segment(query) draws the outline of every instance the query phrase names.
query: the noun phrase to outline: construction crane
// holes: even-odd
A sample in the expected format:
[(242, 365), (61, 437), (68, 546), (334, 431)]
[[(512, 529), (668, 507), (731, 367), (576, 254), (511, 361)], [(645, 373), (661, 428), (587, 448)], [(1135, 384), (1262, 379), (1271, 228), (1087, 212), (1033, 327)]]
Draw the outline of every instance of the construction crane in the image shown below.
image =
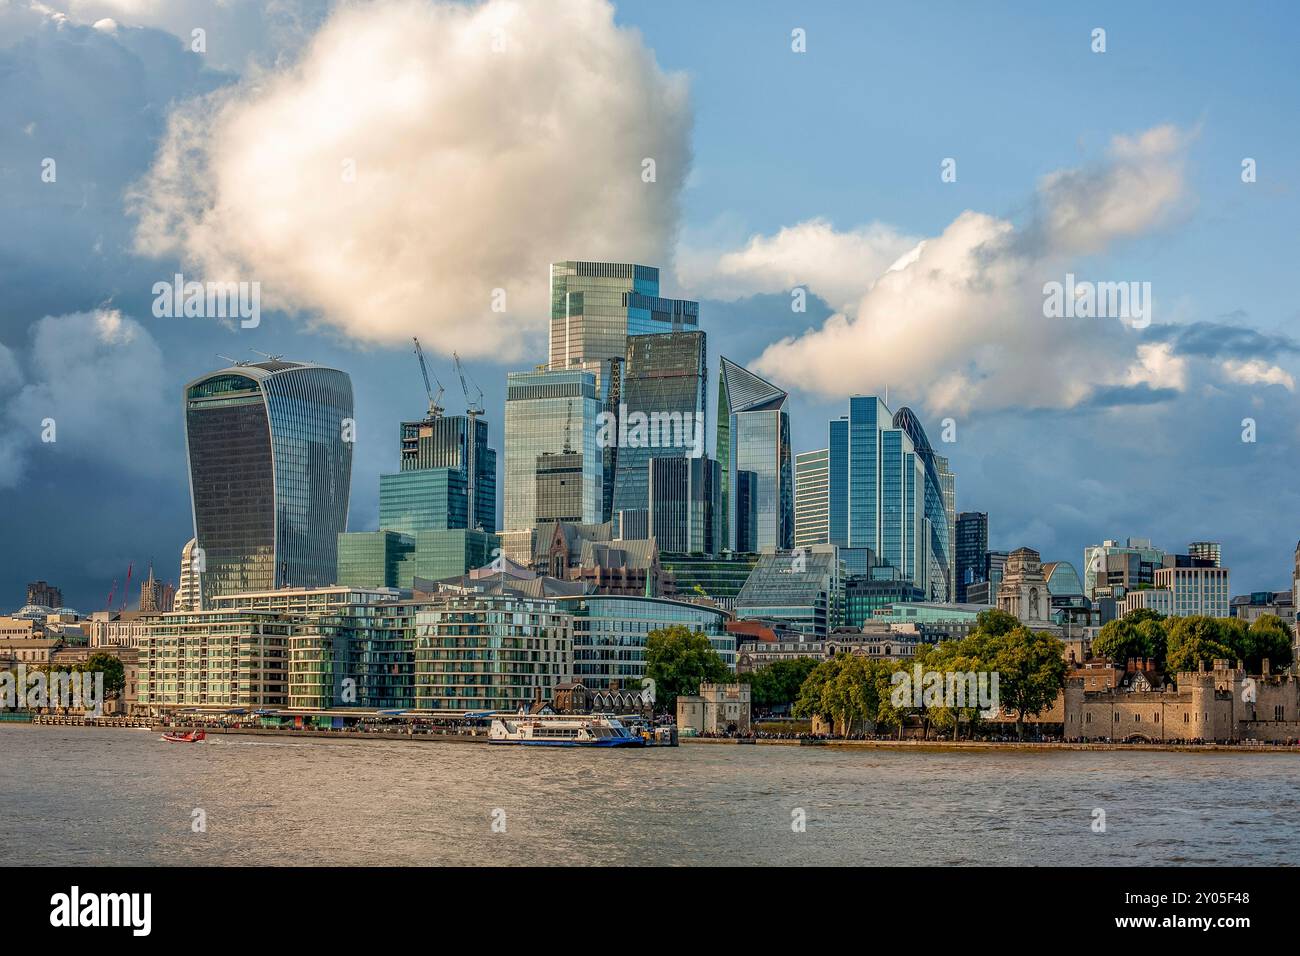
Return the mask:
[(478, 394), (478, 401), (472, 400), (463, 367), (457, 353), (453, 352), (454, 361), (468, 406), (466, 413), (472, 417), (484, 414), (483, 395), (482, 389), (475, 385), (474, 387)]
[(474, 386), (478, 394), (478, 400), (472, 399), (462, 364), (457, 353), (453, 351), (453, 359), (467, 404), (468, 427), (466, 432), (467, 492), (468, 527), (475, 528), (479, 526), (477, 508), (478, 501), (477, 418), (484, 413), (483, 392), (477, 385)]
[(428, 417), (432, 419), (441, 417), (444, 410), (440, 404), (444, 391), (444, 387), (435, 375), (433, 380), (437, 383), (438, 388), (435, 396), (430, 381), (430, 377), (422, 350), (417, 338), (413, 337), (414, 351), (417, 356), (422, 374), (429, 403), (428, 408)]

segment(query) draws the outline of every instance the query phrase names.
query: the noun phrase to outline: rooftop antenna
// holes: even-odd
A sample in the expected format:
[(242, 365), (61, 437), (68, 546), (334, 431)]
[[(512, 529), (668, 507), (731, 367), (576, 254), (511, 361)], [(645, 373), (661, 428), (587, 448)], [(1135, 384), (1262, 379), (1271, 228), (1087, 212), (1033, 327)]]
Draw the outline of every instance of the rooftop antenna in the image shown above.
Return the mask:
[(413, 337), (414, 351), (417, 356), (422, 374), (428, 400), (428, 408), (427, 415), (429, 419), (435, 419), (441, 417), (444, 410), (440, 403), (444, 390), (442, 383), (434, 375), (434, 380), (438, 385), (436, 396), (431, 388), (430, 377), (425, 360), (418, 338)]

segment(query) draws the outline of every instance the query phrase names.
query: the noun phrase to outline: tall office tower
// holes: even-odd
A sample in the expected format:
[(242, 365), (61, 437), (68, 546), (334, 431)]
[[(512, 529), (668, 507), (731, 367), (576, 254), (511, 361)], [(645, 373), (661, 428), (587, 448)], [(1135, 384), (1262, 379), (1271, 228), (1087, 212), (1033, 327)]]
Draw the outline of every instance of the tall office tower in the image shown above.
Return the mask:
[(916, 535), (921, 539), (921, 549), (924, 553), (923, 581), (916, 580), (932, 601), (950, 601), (953, 595), (951, 584), (952, 572), (951, 530), (952, 520), (948, 507), (949, 493), (955, 494), (955, 477), (946, 470), (947, 461), (936, 456), (919, 421), (911, 409), (905, 406), (896, 413), (893, 420), (893, 427), (902, 430), (911, 440), (924, 476), (923, 501), (923, 517), (918, 516)]
[(1094, 599), (1098, 590), (1109, 588), (1135, 589), (1142, 585), (1154, 586), (1154, 570), (1163, 566), (1166, 552), (1152, 546), (1150, 539), (1140, 538), (1128, 538), (1122, 544), (1117, 540), (1105, 540), (1099, 545), (1084, 547), (1084, 595)]
[(37, 605), (53, 609), (62, 607), (63, 605), (61, 589), (42, 580), (27, 584), (26, 590), (26, 605)]
[(551, 265), (551, 317), (549, 369), (565, 370), (595, 362), (622, 362), (626, 357), (628, 336), (694, 330), (698, 327), (698, 302), (659, 298), (659, 269), (652, 267), (623, 263), (563, 261)]
[(473, 515), (469, 527), (491, 532), (497, 530), (496, 499), (496, 451), (488, 446), (488, 423), (480, 417), (465, 415), (441, 415), (420, 421), (401, 423), (401, 450), (400, 467), (402, 472), (446, 468), (458, 468), (466, 478), (467, 513)]
[(243, 363), (196, 378), (185, 386), (184, 407), (195, 536), (205, 562), (200, 584), (203, 606), (214, 596), (282, 588), (332, 585), (336, 572), (338, 534), (346, 529), (351, 479), (353, 396), (350, 379), (344, 372), (311, 364), (270, 359), (259, 363)]
[(951, 535), (955, 532), (955, 519), (948, 510), (955, 497), (955, 477), (947, 468), (946, 460), (935, 455), (916, 415), (904, 407), (894, 416), (882, 400), (873, 396), (852, 396), (848, 416), (830, 422), (828, 452), (828, 540), (839, 547), (850, 573), (866, 573), (876, 568), (891, 568), (901, 580), (912, 582), (929, 601), (952, 599)]
[[(955, 581), (955, 558), (956, 524), (957, 519), (955, 486), (956, 476), (951, 470), (948, 457), (935, 455), (935, 461), (941, 485), (945, 512), (948, 520), (948, 528), (947, 539), (949, 547), (948, 553), (950, 577)], [(949, 589), (949, 600), (955, 600), (955, 583)]]
[(618, 512), (648, 508), (647, 485), (649, 460), (674, 457), (691, 458), (704, 455), (704, 415), (706, 399), (706, 338), (703, 332), (693, 331), (629, 336), (621, 384), (620, 404), (617, 410), (618, 448), (612, 510)]
[(1221, 567), (1221, 545), (1217, 542), (1200, 541), (1190, 543), (1188, 547), (1188, 554), (1191, 559), (1209, 562), (1208, 566)]
[(179, 586), (174, 604), (174, 611), (195, 611), (202, 610), (201, 601), (200, 579), (203, 561), (197, 554), (197, 539), (191, 538), (182, 549), (179, 579)]
[(508, 373), (505, 410), (504, 531), (522, 531), (536, 527), (539, 521), (537, 503), (537, 461), (542, 454), (580, 454), (582, 459), (581, 524), (602, 522), (603, 465), (596, 439), (597, 417), (604, 407), (598, 396), (595, 376), (592, 372), (576, 369)]
[(569, 451), (557, 453), (547, 452), (537, 456), (535, 476), (536, 486), (536, 519), (538, 523), (551, 522), (583, 523), (584, 496), (583, 465), (584, 457), (581, 453)]
[(717, 457), (720, 469), (721, 539), (731, 551), (751, 552), (793, 548), (794, 531), (794, 489), (787, 393), (728, 359), (721, 358), (717, 414)]
[(967, 586), (984, 580), (988, 547), (988, 514), (978, 512), (965, 512), (957, 515), (954, 542), (955, 572), (955, 601), (962, 603), (967, 603)]
[(655, 457), (648, 460), (648, 496), (647, 535), (655, 538), (659, 551), (677, 554), (713, 555), (717, 553), (719, 472), (718, 462), (709, 458)]
[(997, 593), (1002, 583), (1005, 574), (1009, 553), (1004, 551), (987, 551), (986, 556), (985, 572), (984, 576), (988, 586), (989, 603), (996, 606), (997, 602)]
[(830, 449), (820, 449), (797, 454), (795, 458), (795, 529), (794, 544), (797, 549), (815, 544), (830, 543)]
[[(696, 330), (698, 326), (698, 302), (659, 297), (659, 269), (626, 263), (563, 261), (551, 265), (551, 323), (548, 368), (552, 370), (587, 370), (595, 376), (597, 395), (607, 411), (617, 414), (621, 398), (623, 370), (630, 336)], [(612, 514), (619, 446), (610, 444), (600, 450), (603, 470), (602, 520), (608, 520)]]
[(849, 545), (848, 535), (849, 483), (849, 420), (846, 415), (830, 422), (828, 432), (828, 542), (846, 549)]

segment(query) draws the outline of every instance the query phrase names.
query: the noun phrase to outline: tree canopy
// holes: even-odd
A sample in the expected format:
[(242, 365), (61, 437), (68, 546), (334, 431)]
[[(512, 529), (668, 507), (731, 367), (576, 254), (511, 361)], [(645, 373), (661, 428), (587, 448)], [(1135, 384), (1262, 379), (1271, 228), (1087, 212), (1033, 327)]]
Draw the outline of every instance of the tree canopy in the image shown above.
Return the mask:
[(645, 653), (646, 675), (655, 682), (655, 707), (661, 711), (674, 712), (678, 695), (696, 695), (702, 683), (722, 683), (734, 680), (734, 676), (705, 634), (690, 631), (684, 624), (671, 626), (648, 633)]

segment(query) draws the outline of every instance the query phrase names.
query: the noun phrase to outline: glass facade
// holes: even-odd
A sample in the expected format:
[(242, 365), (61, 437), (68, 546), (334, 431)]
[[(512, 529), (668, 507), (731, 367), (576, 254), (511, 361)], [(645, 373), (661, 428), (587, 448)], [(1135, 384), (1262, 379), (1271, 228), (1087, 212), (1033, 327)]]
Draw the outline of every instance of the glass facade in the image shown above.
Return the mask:
[(846, 585), (845, 608), (845, 624), (852, 627), (859, 627), (874, 619), (877, 610), (899, 602), (922, 601), (923, 595), (911, 582), (899, 579), (876, 580), (869, 576), (854, 576), (849, 578)]
[(717, 609), (668, 599), (597, 595), (556, 599), (557, 606), (573, 615), (573, 678), (594, 690), (639, 689), (646, 672), (645, 649), (648, 636), (652, 631), (683, 624), (693, 632), (706, 634), (714, 648), (734, 672), (736, 661), (735, 637), (724, 630), (728, 615)]
[[(721, 361), (717, 437), (721, 480), (720, 500), (725, 501), (724, 540), (732, 551), (757, 551), (792, 548), (794, 536), (794, 483), (786, 393), (724, 357)], [(753, 479), (742, 480), (737, 476), (749, 472)]]
[(830, 545), (816, 545), (799, 554), (785, 551), (763, 553), (735, 600), (734, 609), (737, 617), (776, 620), (795, 631), (823, 638), (843, 622), (844, 577), (837, 547)]
[(596, 446), (596, 420), (603, 407), (597, 396), (595, 375), (586, 371), (536, 371), (508, 373), (505, 413), (504, 525), (505, 530), (518, 531), (536, 527), (538, 523), (536, 467), (539, 456), (546, 454), (580, 453), (582, 457), (582, 504), (581, 523), (601, 523), (604, 477), (602, 458)]
[(638, 415), (644, 415), (648, 424), (647, 441), (623, 442), (620, 433), (612, 509), (616, 511), (648, 508), (647, 464), (651, 458), (698, 457), (704, 452), (704, 418), (707, 378), (705, 333), (696, 331), (632, 336), (628, 340), (617, 421), (631, 431)]
[(795, 458), (795, 547), (803, 547), (815, 544), (830, 543), (830, 452), (828, 448), (798, 454)]
[(536, 519), (538, 523), (547, 522), (582, 523), (584, 512), (584, 478), (583, 455), (575, 452), (563, 453), (545, 453), (537, 457), (535, 474), (536, 488)]
[(760, 557), (754, 553), (736, 553), (718, 557), (662, 553), (660, 559), (663, 570), (672, 574), (679, 594), (706, 597), (714, 601), (723, 609), (730, 609)]
[(698, 303), (688, 301), (659, 298), (659, 270), (653, 267), (624, 263), (565, 261), (551, 265), (551, 319), (549, 368), (566, 369), (593, 361), (624, 360), (628, 336), (694, 329), (698, 324)]
[(873, 396), (850, 397), (850, 415), (830, 422), (827, 470), (829, 542), (874, 554), (874, 560), (896, 570), (904, 578), (916, 584), (931, 601), (951, 599), (951, 541), (955, 531), (955, 478), (945, 458), (935, 455), (917, 417), (906, 407), (893, 416), (884, 402)]
[(848, 547), (849, 501), (849, 421), (847, 417), (829, 422), (828, 471), (828, 542), (843, 547)]
[[(653, 536), (660, 551), (708, 555), (716, 553), (717, 531), (718, 464), (707, 457), (693, 458), (656, 458), (647, 461), (649, 507), (646, 519), (646, 533)], [(631, 537), (624, 528), (624, 537)]]
[(988, 513), (967, 512), (957, 515), (954, 550), (955, 554), (955, 600), (959, 603), (967, 602), (967, 585), (985, 580), (988, 545)]
[(454, 468), (430, 468), (416, 471), (404, 471), (380, 476), (380, 529), (411, 535), (421, 531), (467, 527), (467, 509), (466, 478), (463, 472)]
[(511, 711), (530, 706), (535, 699), (553, 700), (556, 685), (572, 678), (572, 617), (558, 610), (554, 601), (500, 596), (475, 595), (458, 598), (444, 605), (421, 607), (416, 616), (415, 675), (415, 708), (433, 710), (492, 710)]
[(497, 530), (496, 497), (496, 451), (488, 446), (488, 423), (478, 416), (458, 415), (401, 423), (401, 450), (400, 467), (403, 472), (428, 469), (456, 468), (465, 476), (466, 511), (474, 517), (469, 526), (491, 532)]
[(333, 583), (337, 565), (337, 537), (347, 526), (353, 442), (344, 439), (353, 415), (352, 385), (346, 373), (317, 366), (275, 360), (234, 367), (198, 378), (185, 387), (185, 423), (195, 534), (204, 562), (200, 579), (203, 607), (216, 595), (295, 586), (323, 586)]
[(407, 556), (414, 550), (415, 544), (412, 536), (392, 531), (342, 533), (338, 540), (338, 583), (349, 587), (398, 587), (399, 572)]
[(338, 576), (340, 583), (352, 587), (412, 588), (416, 577), (431, 581), (459, 576), (490, 563), (499, 547), (497, 534), (465, 529), (422, 530), (411, 535), (387, 531), (343, 534), (339, 536), (339, 565)]

